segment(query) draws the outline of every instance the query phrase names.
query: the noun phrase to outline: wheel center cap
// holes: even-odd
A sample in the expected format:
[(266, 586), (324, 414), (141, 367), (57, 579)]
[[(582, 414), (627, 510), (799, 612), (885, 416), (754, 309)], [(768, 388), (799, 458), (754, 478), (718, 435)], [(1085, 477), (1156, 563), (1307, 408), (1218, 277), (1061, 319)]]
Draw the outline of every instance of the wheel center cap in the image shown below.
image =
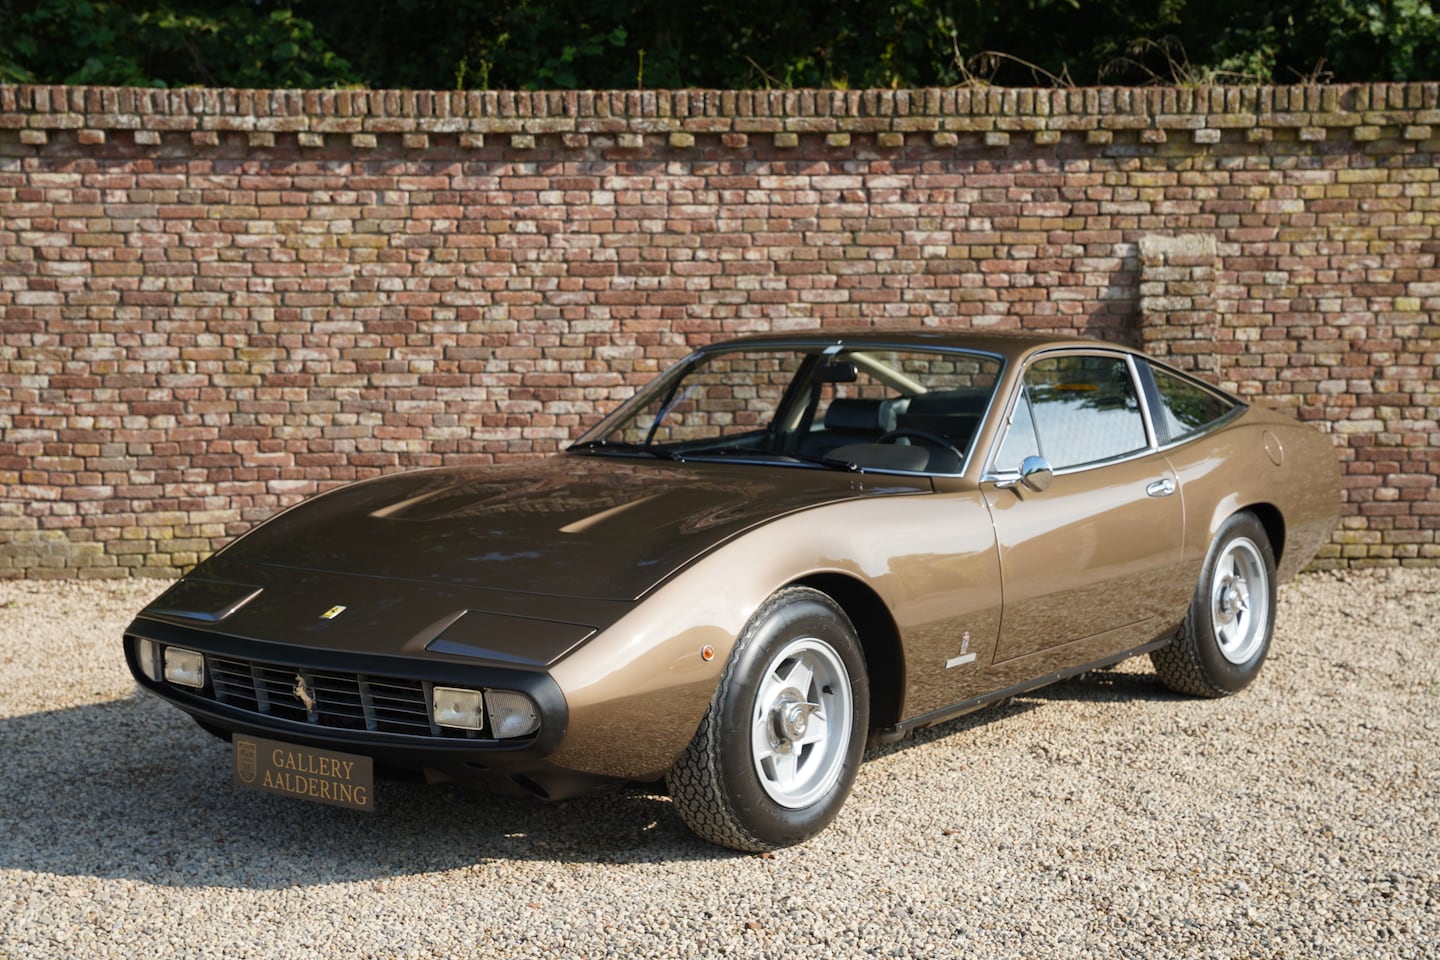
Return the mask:
[(820, 705), (805, 701), (798, 690), (786, 689), (775, 702), (771, 711), (771, 726), (774, 745), (778, 752), (786, 753), (794, 748), (794, 743), (806, 734), (810, 718), (820, 711)]
[(785, 724), (786, 733), (792, 740), (803, 736), (808, 726), (809, 715), (806, 704), (792, 704), (786, 709)]
[(1220, 595), (1219, 613), (1225, 622), (1232, 622), (1248, 605), (1248, 591), (1244, 580), (1237, 577), (1229, 580), (1223, 585)]

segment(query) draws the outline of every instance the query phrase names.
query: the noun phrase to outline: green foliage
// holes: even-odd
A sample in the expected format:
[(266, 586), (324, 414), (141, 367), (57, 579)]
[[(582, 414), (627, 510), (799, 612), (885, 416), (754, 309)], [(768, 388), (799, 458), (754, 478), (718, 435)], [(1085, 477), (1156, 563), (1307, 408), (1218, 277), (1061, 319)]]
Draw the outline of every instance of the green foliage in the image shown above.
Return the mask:
[(0, 0), (0, 82), (297, 87), (448, 88), (909, 87), (958, 84), (1293, 82), (1300, 79), (1405, 80), (1440, 78), (1440, 20), (1434, 0), (1011, 0), (691, 0), (384, 0), (353, 4), (304, 0)]
[(345, 61), (318, 35), (310, 22), (275, 3), (222, 0), (184, 0), (147, 4), (107, 0), (0, 0), (0, 22), (8, 25), (0, 45), (0, 76), (17, 81), (152, 86), (197, 84), (260, 87), (324, 87), (360, 82)]
[(627, 32), (622, 25), (604, 32), (596, 32), (588, 23), (578, 25), (576, 42), (562, 44), (558, 55), (548, 57), (536, 70), (534, 79), (524, 85), (529, 89), (575, 89), (578, 85), (578, 75), (586, 66), (606, 58), (612, 51), (624, 48)]
[(1427, 0), (1324, 0), (1312, 16), (1311, 23), (1325, 34), (1320, 42), (1332, 52), (1327, 65), (1338, 74), (1361, 74), (1376, 77), (1415, 78), (1440, 76), (1440, 16)]
[(1139, 3), (1120, 16), (1120, 7), (1107, 3), (1086, 2), (1083, 14), (1092, 17), (1095, 61), (1101, 76), (1108, 81), (1144, 83), (1159, 80), (1178, 83), (1423, 80), (1440, 78), (1440, 20), (1430, 0), (1277, 0), (1258, 4), (1250, 0), (1163, 0), (1149, 8)]

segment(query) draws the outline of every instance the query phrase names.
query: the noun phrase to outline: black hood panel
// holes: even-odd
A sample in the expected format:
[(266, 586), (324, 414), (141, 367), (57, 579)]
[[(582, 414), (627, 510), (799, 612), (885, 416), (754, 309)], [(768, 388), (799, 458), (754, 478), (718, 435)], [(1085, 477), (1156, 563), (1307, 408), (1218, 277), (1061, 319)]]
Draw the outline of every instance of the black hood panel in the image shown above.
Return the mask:
[(929, 490), (925, 478), (873, 477), (829, 471), (749, 465), (679, 464), (577, 455), (564, 455), (502, 467), (447, 468), (398, 474), (342, 487), (278, 516), (228, 547), (221, 555), (224, 561), (389, 579), (404, 579), (508, 593), (609, 600), (636, 600), (687, 563), (748, 528), (793, 511), (850, 498)]

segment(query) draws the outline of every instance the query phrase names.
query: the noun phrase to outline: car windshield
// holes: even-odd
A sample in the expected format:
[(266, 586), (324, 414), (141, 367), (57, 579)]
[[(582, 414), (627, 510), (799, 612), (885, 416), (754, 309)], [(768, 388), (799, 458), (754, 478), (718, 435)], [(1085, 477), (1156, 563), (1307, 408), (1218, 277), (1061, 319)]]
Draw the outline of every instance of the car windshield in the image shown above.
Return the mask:
[(840, 469), (954, 474), (962, 472), (981, 420), (988, 407), (1003, 364), (996, 356), (965, 351), (857, 345), (820, 344), (811, 346), (738, 345), (701, 351), (657, 379), (568, 449), (579, 454), (692, 460), (720, 459)]

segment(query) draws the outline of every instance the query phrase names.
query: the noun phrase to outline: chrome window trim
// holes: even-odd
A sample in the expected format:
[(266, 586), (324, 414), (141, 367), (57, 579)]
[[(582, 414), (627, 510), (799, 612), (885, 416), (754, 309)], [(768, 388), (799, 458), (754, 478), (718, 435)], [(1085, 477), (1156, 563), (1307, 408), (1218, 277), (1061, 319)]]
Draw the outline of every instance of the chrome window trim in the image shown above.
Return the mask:
[(1160, 445), (1148, 400), (1148, 393), (1145, 389), (1144, 381), (1140, 375), (1137, 355), (1126, 353), (1125, 357), (1132, 384), (1132, 388), (1135, 392), (1147, 440), (1147, 447), (1153, 451), (1158, 449)]

